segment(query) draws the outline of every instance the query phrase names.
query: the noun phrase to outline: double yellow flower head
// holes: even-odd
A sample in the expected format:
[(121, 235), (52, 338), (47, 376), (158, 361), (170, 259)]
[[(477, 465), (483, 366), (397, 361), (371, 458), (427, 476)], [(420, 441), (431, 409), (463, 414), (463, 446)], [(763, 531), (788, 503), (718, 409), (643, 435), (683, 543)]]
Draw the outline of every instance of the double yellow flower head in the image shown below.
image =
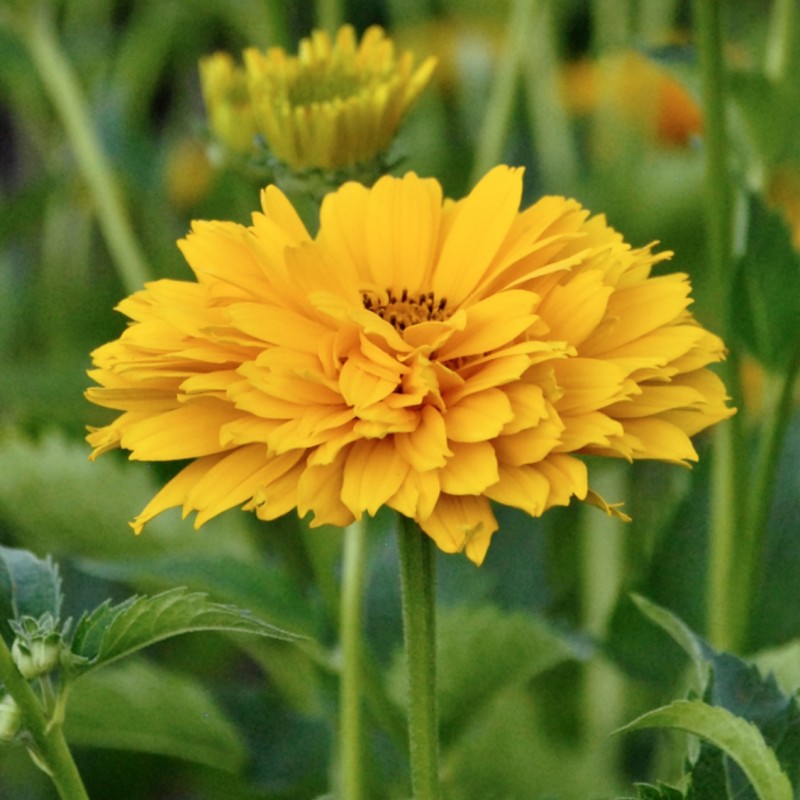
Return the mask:
[[(119, 339), (95, 350), (89, 400), (121, 414), (88, 436), (95, 455), (120, 447), (136, 459), (189, 461), (134, 520), (135, 530), (171, 506), (196, 515), (196, 526), (237, 505), (268, 521), (293, 510), (316, 525), (345, 526), (386, 506), (413, 520), (446, 552), (461, 552), (480, 565), (498, 526), (492, 503), (516, 507), (535, 517), (574, 498), (622, 515), (592, 490), (586, 455), (689, 463), (698, 457), (689, 437), (729, 416), (725, 387), (708, 366), (724, 358), (724, 344), (693, 319), (687, 275), (653, 275), (652, 269), (671, 254), (631, 248), (604, 220), (564, 197), (544, 197), (521, 211), (523, 170), (498, 165), (461, 200), (447, 200), (438, 181), (414, 175), (345, 182), (322, 199), (317, 232), (308, 229), (286, 195), (274, 184), (262, 191), (262, 207), (248, 227), (230, 222), (196, 222), (180, 246), (195, 279), (154, 281), (118, 306), (132, 322)], [(430, 77), (432, 59), (415, 68), (410, 53), (396, 60), (392, 44), (377, 27), (368, 30), (359, 44), (348, 26), (332, 42), (323, 32), (303, 41), (297, 58), (276, 49), (246, 52), (243, 68), (221, 53), (201, 65), (213, 131), (233, 150), (246, 153), (259, 133), (285, 171), (353, 175), (372, 159), (377, 167), (405, 112)]]

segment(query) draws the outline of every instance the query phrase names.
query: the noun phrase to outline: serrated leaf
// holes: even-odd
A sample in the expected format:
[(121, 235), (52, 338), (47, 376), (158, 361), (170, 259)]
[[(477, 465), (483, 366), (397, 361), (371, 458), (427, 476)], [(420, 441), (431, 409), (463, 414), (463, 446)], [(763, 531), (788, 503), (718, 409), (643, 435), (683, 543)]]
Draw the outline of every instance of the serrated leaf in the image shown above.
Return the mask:
[(8, 624), (8, 619), (18, 619), (23, 616), (38, 618), (48, 612), (56, 619), (59, 618), (62, 600), (61, 589), (61, 581), (57, 567), (50, 558), (40, 559), (27, 550), (0, 547), (0, 627), (3, 637), (8, 641), (13, 640), (13, 634)]
[(140, 659), (134, 659), (123, 664), (117, 664), (88, 676), (71, 689), (65, 724), (65, 732), (68, 742), (74, 745), (135, 751), (175, 757), (229, 771), (238, 771), (245, 759), (245, 747), (236, 729), (207, 690), (190, 676), (177, 674)]
[(660, 783), (656, 785), (648, 784), (636, 784), (637, 793), (636, 800), (684, 800), (684, 794), (676, 788)]
[(697, 700), (678, 700), (667, 706), (648, 712), (617, 731), (628, 732), (645, 728), (662, 727), (677, 729), (701, 737), (722, 750), (738, 764), (747, 777), (760, 800), (793, 800), (793, 790), (787, 777), (781, 769), (775, 754), (767, 745), (757, 727), (723, 708), (712, 706)]
[[(755, 724), (761, 732), (770, 748), (774, 751), (782, 768), (793, 782), (800, 782), (800, 707), (794, 697), (782, 694), (773, 675), (763, 676), (756, 667), (730, 654), (717, 652), (701, 637), (695, 634), (676, 615), (639, 596), (633, 596), (634, 600), (641, 611), (679, 643), (693, 660), (698, 672), (700, 688), (707, 702), (726, 709), (735, 715)], [(718, 764), (698, 762), (693, 770), (698, 772), (698, 779), (715, 787), (719, 785)], [(742, 800), (746, 800), (749, 790), (742, 775), (729, 765), (725, 768), (724, 783), (742, 791)], [(697, 797), (714, 798), (713, 787), (708, 793)]]
[(133, 584), (136, 590), (155, 593), (177, 585), (187, 586), (190, 590), (207, 592), (219, 601), (247, 608), (260, 617), (280, 627), (286, 627), (305, 635), (314, 635), (317, 626), (313, 613), (314, 609), (302, 595), (301, 587), (279, 566), (264, 561), (224, 554), (211, 555), (204, 552), (163, 555), (159, 557), (119, 561), (79, 560), (77, 565), (83, 572), (106, 579)]
[(152, 597), (133, 597), (115, 606), (106, 603), (81, 618), (76, 628), (72, 643), (72, 652), (82, 661), (72, 666), (72, 675), (76, 677), (100, 665), (107, 664), (159, 641), (181, 634), (200, 631), (240, 632), (292, 641), (302, 637), (268, 624), (233, 606), (210, 602), (204, 593), (190, 593), (181, 587)]
[(733, 297), (737, 322), (735, 329), (745, 347), (760, 361), (778, 372), (783, 372), (800, 345), (797, 322), (800, 318), (800, 258), (793, 246), (788, 225), (780, 212), (768, 208), (760, 197), (751, 194), (748, 205), (747, 247), (737, 266)]

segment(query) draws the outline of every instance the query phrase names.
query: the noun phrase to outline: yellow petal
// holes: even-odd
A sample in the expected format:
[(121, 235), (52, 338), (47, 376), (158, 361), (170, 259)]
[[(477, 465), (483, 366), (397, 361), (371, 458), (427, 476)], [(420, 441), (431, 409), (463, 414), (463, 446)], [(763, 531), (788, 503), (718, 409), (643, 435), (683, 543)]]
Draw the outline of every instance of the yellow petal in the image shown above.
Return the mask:
[(438, 356), (442, 361), (478, 354), (485, 354), (513, 341), (518, 336), (528, 329), (536, 319), (533, 310), (539, 299), (534, 293), (519, 290), (514, 290), (491, 296), (467, 308), (467, 323), (462, 331), (455, 332), (439, 349)]
[(399, 294), (404, 288), (417, 292), (427, 285), (436, 254), (442, 201), (441, 188), (438, 181), (418, 178), (413, 172), (398, 180), (387, 176), (377, 181), (370, 193), (365, 216), (352, 219), (351, 224), (361, 225), (372, 282), (385, 289), (392, 289)]
[(371, 515), (376, 514), (378, 510), (398, 489), (408, 472), (409, 468), (408, 464), (396, 451), (391, 438), (382, 440), (361, 440), (354, 443), (348, 451), (341, 491), (341, 500), (358, 520), (364, 510)]
[(416, 472), (425, 472), (445, 465), (446, 458), (453, 454), (448, 445), (445, 423), (440, 412), (432, 406), (423, 406), (418, 418), (418, 425), (414, 431), (407, 433), (394, 433), (394, 441), (398, 452)]
[(499, 528), (488, 500), (483, 497), (468, 496), (464, 497), (453, 497), (443, 494), (439, 498), (433, 513), (419, 523), (423, 531), (432, 538), (443, 552), (450, 553), (466, 551), (467, 556), (478, 566), (483, 562), (492, 534)]
[[(433, 290), (437, 297), (446, 298), (449, 304), (457, 307), (480, 280), (505, 239), (518, 211), (522, 190), (522, 170), (501, 166), (493, 169), (480, 181), (465, 199), (456, 204), (452, 212), (454, 216), (446, 236), (438, 264), (432, 278)], [(476, 236), (476, 231), (481, 231), (480, 236)]]
[(223, 459), (226, 453), (198, 459), (192, 462), (166, 483), (130, 524), (137, 535), (141, 532), (145, 524), (163, 511), (174, 507), (183, 505), (187, 494), (206, 473)]
[(514, 419), (511, 404), (503, 391), (499, 389), (487, 389), (465, 396), (447, 411), (444, 419), (448, 440), (460, 442), (471, 442), (488, 441), (496, 437), (507, 423)]
[(495, 451), (489, 442), (477, 442), (471, 443), (451, 442), (452, 456), (447, 461), (446, 466), (439, 471), (442, 491), (454, 495), (479, 495), (489, 486), (498, 481), (498, 466)]
[(220, 442), (220, 430), (221, 426), (240, 417), (241, 413), (227, 404), (211, 398), (199, 398), (179, 408), (131, 423), (122, 431), (121, 446), (131, 451), (130, 459), (156, 461), (195, 458), (220, 452), (223, 448)]

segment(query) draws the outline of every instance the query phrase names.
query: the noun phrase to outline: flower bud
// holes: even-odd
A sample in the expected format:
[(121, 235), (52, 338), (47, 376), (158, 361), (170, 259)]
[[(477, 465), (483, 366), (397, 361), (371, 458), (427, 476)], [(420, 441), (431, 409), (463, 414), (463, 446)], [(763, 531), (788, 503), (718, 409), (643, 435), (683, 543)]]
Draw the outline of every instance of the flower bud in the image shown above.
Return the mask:
[(11, 695), (5, 694), (0, 699), (0, 742), (11, 742), (21, 727), (21, 712), (14, 699)]
[(52, 633), (46, 636), (38, 636), (26, 642), (19, 638), (15, 639), (12, 648), (12, 656), (20, 673), (28, 680), (41, 676), (55, 669), (59, 664), (62, 646), (61, 635), (57, 633)]

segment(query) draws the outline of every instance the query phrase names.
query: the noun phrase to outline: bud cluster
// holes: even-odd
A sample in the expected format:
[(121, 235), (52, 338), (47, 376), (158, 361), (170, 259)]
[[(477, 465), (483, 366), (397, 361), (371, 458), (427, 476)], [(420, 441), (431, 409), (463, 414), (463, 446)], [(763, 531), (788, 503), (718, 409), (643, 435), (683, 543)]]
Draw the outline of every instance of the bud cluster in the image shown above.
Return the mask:
[(63, 633), (56, 628), (57, 622), (51, 614), (47, 613), (37, 620), (31, 617), (24, 617), (20, 620), (10, 623), (16, 635), (11, 652), (15, 663), (22, 676), (28, 680), (43, 676), (59, 666), (64, 645)]

